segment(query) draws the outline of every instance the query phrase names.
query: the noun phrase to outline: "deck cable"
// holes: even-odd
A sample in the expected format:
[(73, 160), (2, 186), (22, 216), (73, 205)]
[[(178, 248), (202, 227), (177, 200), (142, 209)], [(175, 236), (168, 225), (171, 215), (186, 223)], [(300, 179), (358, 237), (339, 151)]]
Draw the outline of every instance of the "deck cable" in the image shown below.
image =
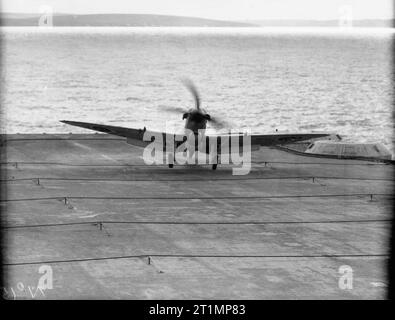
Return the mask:
[(191, 181), (237, 181), (241, 180), (245, 181), (252, 180), (293, 180), (291, 179), (300, 180), (309, 180), (313, 179), (332, 180), (345, 180), (368, 181), (384, 181), (393, 182), (393, 179), (379, 178), (341, 177), (319, 176), (296, 176), (274, 177), (265, 177), (259, 176), (257, 177), (217, 178), (188, 178), (188, 181), (184, 178), (156, 179), (143, 178), (129, 179), (100, 178), (69, 178), (43, 177), (22, 178), (6, 179), (0, 179), (0, 183), (14, 182), (23, 181), (33, 181), (38, 179), (41, 181), (89, 181), (112, 182), (151, 182), (158, 182), (162, 181), (166, 182), (177, 181), (182, 181), (186, 182)]
[(184, 196), (158, 196), (154, 197), (150, 196), (120, 197), (115, 196), (111, 197), (87, 196), (59, 196), (47, 197), (27, 198), (5, 199), (0, 199), (0, 202), (10, 202), (29, 201), (52, 200), (59, 200), (63, 201), (80, 199), (87, 200), (163, 200), (167, 201), (174, 200), (214, 200), (221, 199), (225, 200), (250, 199), (281, 199), (304, 198), (320, 198), (353, 197), (370, 197), (371, 199), (375, 196), (386, 196), (391, 197), (395, 196), (391, 193), (358, 193), (354, 194), (317, 194), (289, 195), (282, 195), (260, 196), (190, 196), (192, 197)]
[[(0, 165), (13, 165), (17, 163), (21, 165), (49, 165), (70, 166), (74, 166), (78, 167), (82, 166), (93, 167), (168, 167), (167, 164), (156, 165), (138, 164), (86, 164), (54, 162), (33, 162), (15, 161), (1, 162)], [(350, 166), (359, 166), (384, 166), (389, 164), (382, 162), (371, 162), (365, 161), (368, 163), (348, 163), (326, 162), (300, 162), (278, 161), (269, 161), (251, 161), (251, 164), (265, 165), (272, 164), (280, 164), (303, 165), (327, 165)], [(222, 166), (229, 166), (232, 164), (222, 164)], [(363, 161), (362, 159), (357, 161)], [(183, 164), (179, 166), (184, 166)]]
[(247, 258), (279, 258), (296, 259), (319, 258), (363, 258), (378, 257), (387, 258), (390, 256), (387, 254), (378, 253), (380, 254), (331, 254), (309, 255), (231, 255), (197, 254), (148, 254), (132, 255), (116, 256), (104, 257), (88, 258), (56, 260), (37, 261), (23, 262), (16, 262), (2, 263), (3, 266), (19, 266), (26, 265), (49, 264), (71, 263), (76, 262), (82, 262), (106, 260), (131, 259), (142, 259), (150, 257), (163, 258), (229, 258), (233, 259), (242, 258), (240, 259)]
[(233, 221), (226, 222), (222, 222), (215, 221), (211, 222), (205, 221), (187, 221), (189, 222), (181, 221), (110, 221), (90, 221), (76, 222), (54, 223), (45, 224), (25, 225), (7, 225), (1, 226), (1, 229), (13, 229), (32, 228), (51, 227), (72, 226), (77, 225), (122, 224), (143, 224), (166, 225), (269, 225), (292, 224), (320, 224), (353, 223), (372, 223), (391, 222), (391, 219), (363, 219), (359, 220), (331, 220), (309, 221), (247, 221), (231, 222)]

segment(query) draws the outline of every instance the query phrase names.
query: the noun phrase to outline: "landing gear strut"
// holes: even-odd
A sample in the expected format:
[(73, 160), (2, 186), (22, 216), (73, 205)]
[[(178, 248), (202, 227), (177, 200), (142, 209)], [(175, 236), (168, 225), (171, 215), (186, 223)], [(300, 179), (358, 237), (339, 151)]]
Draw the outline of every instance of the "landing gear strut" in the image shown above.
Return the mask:
[(212, 164), (212, 170), (216, 170), (217, 168), (217, 166), (219, 162), (219, 156), (217, 152), (216, 158), (216, 162)]

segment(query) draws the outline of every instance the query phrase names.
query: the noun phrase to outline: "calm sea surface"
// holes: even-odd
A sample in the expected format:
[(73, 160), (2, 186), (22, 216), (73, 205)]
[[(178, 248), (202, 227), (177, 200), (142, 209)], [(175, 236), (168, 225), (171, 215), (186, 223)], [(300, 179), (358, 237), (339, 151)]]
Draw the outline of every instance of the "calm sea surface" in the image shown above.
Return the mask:
[(246, 28), (47, 28), (1, 28), (2, 78), (1, 104), (3, 133), (23, 133), (88, 132), (57, 122), (62, 119), (85, 121), (139, 128), (143, 126), (155, 130), (164, 130), (167, 120), (182, 128), (181, 116), (164, 110), (165, 106), (193, 107), (192, 97), (179, 80), (186, 77), (193, 80), (199, 89), (204, 106), (211, 114), (225, 119), (239, 129), (249, 128), (256, 133), (271, 133), (276, 130), (294, 132), (328, 131), (338, 133), (348, 140), (362, 142), (383, 142), (394, 154), (392, 112), (393, 88), (391, 69), (391, 42), (395, 34), (393, 29), (356, 29), (346, 32), (329, 29)]

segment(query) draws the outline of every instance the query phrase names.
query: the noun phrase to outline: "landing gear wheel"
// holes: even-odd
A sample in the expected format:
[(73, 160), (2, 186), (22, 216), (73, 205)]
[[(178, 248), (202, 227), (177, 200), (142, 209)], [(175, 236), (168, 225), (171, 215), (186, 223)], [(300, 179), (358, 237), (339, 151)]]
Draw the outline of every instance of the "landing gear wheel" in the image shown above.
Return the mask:
[(213, 164), (212, 166), (212, 170), (216, 170), (217, 168), (217, 164)]
[(169, 168), (173, 168), (174, 164), (169, 164)]

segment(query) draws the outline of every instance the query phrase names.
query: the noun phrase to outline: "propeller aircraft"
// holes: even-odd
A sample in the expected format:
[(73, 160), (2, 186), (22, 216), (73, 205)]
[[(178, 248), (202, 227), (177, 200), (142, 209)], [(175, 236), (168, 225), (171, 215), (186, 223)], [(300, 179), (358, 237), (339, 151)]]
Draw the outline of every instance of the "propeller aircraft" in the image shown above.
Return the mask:
[[(201, 106), (201, 99), (197, 89), (190, 80), (183, 80), (184, 84), (191, 93), (195, 102), (195, 107), (188, 110), (176, 107), (167, 107), (165, 111), (177, 112), (182, 114), (182, 119), (185, 120), (184, 132), (181, 134), (176, 134), (167, 132), (149, 131), (145, 128), (141, 129), (130, 128), (83, 122), (63, 120), (60, 122), (70, 125), (118, 136), (125, 137), (127, 143), (136, 146), (145, 148), (144, 153), (144, 159), (147, 164), (158, 163), (163, 159), (163, 154), (166, 154), (167, 163), (171, 169), (174, 165), (174, 161), (178, 159), (177, 164), (186, 164), (175, 154), (188, 152), (188, 164), (192, 163), (196, 160), (192, 157), (196, 151), (210, 156), (209, 164), (212, 164), (212, 169), (215, 170), (221, 156), (221, 163), (224, 163), (223, 156), (229, 160), (229, 155), (233, 155), (242, 151), (247, 153), (257, 150), (262, 146), (272, 146), (281, 145), (314, 139), (328, 137), (333, 134), (327, 133), (303, 133), (291, 134), (287, 133), (265, 134), (250, 134), (250, 132), (231, 132), (223, 134), (206, 135), (207, 122), (216, 129), (230, 129), (229, 123), (207, 113)], [(152, 153), (156, 153), (153, 160)]]

